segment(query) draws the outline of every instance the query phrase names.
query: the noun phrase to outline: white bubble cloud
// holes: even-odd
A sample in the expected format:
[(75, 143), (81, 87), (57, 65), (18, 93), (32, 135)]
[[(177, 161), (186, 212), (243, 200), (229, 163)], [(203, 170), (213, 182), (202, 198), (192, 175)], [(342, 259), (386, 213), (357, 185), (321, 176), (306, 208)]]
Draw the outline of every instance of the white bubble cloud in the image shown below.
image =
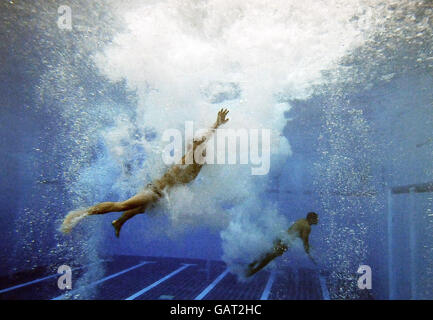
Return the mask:
[[(284, 112), (290, 110), (289, 99), (305, 99), (311, 95), (315, 85), (323, 83), (322, 72), (335, 67), (339, 59), (355, 48), (363, 44), (374, 25), (374, 6), (381, 1), (349, 0), (271, 0), (240, 0), (174, 1), (128, 1), (112, 5), (125, 24), (125, 30), (116, 34), (112, 42), (94, 56), (94, 61), (104, 75), (114, 82), (125, 78), (130, 89), (136, 90), (138, 97), (135, 125), (142, 129), (152, 128), (157, 134), (155, 140), (142, 142), (146, 157), (145, 174), (155, 179), (161, 173), (164, 167), (161, 155), (164, 146), (161, 137), (164, 130), (174, 128), (182, 130), (185, 122), (192, 120), (196, 129), (209, 127), (214, 121), (218, 110), (224, 106), (230, 110), (228, 122), (224, 128), (272, 129), (272, 152), (283, 156), (275, 158), (282, 161), (291, 154), (290, 145), (280, 139), (285, 122)], [(274, 209), (265, 209), (260, 214), (260, 224), (253, 220), (259, 207), (267, 207), (261, 199), (266, 198), (266, 182), (252, 178), (248, 167), (226, 165), (207, 167), (200, 173), (199, 179), (190, 185), (173, 190), (169, 203), (164, 204), (171, 218), (182, 223), (215, 225), (224, 230), (223, 237), (224, 259), (229, 263), (242, 255), (253, 256), (252, 252), (265, 252), (272, 244), (273, 235), (288, 224)], [(131, 130), (127, 124), (119, 122), (104, 138), (114, 158), (125, 156), (119, 139), (129, 136)], [(232, 206), (230, 210), (225, 210), (220, 206), (225, 203)]]

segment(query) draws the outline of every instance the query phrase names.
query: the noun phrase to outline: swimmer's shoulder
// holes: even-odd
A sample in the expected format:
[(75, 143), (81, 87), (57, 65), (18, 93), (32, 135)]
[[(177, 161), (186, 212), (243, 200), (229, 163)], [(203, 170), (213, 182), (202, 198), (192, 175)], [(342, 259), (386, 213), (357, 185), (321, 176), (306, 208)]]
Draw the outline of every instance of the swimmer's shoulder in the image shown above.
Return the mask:
[(307, 229), (307, 230), (311, 229), (311, 228), (308, 222), (305, 218), (300, 218), (302, 219), (298, 219), (294, 224), (293, 227), (297, 229), (298, 231)]

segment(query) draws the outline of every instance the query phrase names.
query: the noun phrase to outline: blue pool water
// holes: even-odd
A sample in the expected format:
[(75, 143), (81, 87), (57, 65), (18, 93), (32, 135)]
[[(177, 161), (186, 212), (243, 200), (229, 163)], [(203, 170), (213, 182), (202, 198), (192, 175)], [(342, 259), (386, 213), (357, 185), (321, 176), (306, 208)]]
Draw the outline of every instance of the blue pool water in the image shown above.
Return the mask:
[[(0, 205), (0, 299), (433, 299), (433, 290), (433, 36), (433, 5), (431, 1), (388, 0), (320, 1), (148, 1), (14, 1), (0, 1)], [(224, 129), (243, 130), (249, 134), (246, 149), (239, 143), (235, 164), (206, 164), (193, 182), (172, 189), (156, 206), (126, 222), (118, 239), (110, 223), (121, 213), (85, 217), (67, 236), (59, 230), (66, 213), (105, 201), (122, 201), (136, 194), (168, 168), (163, 158), (181, 152), (189, 142), (187, 128), (192, 123), (195, 131), (211, 127), (221, 107), (230, 110)], [(310, 239), (312, 262), (305, 253), (300, 239), (290, 241), (291, 249), (253, 277), (244, 280), (242, 274), (247, 265), (272, 249), (275, 238), (284, 236), (288, 227), (311, 211), (319, 213), (319, 223), (312, 226)], [(64, 264), (72, 269), (72, 291), (59, 289), (57, 269)], [(164, 154), (169, 141), (164, 134), (178, 131), (183, 144)], [(362, 289), (363, 271), (367, 265), (371, 271), (372, 286)], [(256, 147), (252, 142), (254, 129), (262, 134)], [(269, 150), (266, 143), (264, 132), (269, 132)], [(216, 154), (226, 149), (216, 145)]]

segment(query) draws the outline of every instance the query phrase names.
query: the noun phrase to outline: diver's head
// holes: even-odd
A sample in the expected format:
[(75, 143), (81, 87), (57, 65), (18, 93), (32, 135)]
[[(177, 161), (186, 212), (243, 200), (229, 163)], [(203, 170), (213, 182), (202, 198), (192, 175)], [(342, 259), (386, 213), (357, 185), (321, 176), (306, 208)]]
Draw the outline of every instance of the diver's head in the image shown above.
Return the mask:
[(314, 212), (308, 212), (306, 218), (306, 219), (310, 225), (317, 224), (318, 222), (318, 214)]

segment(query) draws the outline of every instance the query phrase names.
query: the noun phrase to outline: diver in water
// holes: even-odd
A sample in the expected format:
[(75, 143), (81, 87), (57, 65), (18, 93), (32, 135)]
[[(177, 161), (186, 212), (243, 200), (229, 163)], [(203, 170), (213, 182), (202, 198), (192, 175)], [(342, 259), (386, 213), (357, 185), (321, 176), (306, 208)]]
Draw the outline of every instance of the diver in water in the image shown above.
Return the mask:
[(83, 210), (75, 210), (68, 213), (63, 222), (61, 229), (64, 233), (68, 233), (80, 220), (89, 215), (105, 214), (111, 212), (124, 212), (120, 218), (112, 222), (117, 237), (118, 237), (122, 226), (128, 220), (138, 214), (144, 213), (150, 206), (158, 201), (163, 196), (163, 192), (167, 191), (175, 185), (186, 184), (194, 180), (199, 173), (205, 161), (196, 162), (197, 154), (205, 158), (206, 152), (206, 143), (218, 127), (226, 123), (230, 119), (226, 118), (228, 113), (228, 109), (221, 109), (218, 113), (217, 120), (207, 133), (200, 138), (193, 140), (192, 149), (187, 152), (178, 163), (171, 166), (160, 179), (158, 179), (147, 185), (145, 189), (129, 199), (121, 202), (103, 202)]
[[(313, 212), (309, 212), (306, 217), (298, 220), (287, 230), (289, 236), (294, 237), (299, 237), (303, 242), (305, 252), (309, 255), (310, 259), (312, 259), (313, 263), (316, 264), (314, 260), (310, 255), (309, 236), (311, 229), (311, 225), (314, 225), (318, 223), (318, 217), (317, 213)], [(262, 269), (270, 262), (288, 250), (288, 245), (284, 243), (280, 238), (275, 241), (275, 245), (272, 251), (266, 254), (259, 260), (257, 260), (249, 264), (248, 269), (246, 272), (247, 277), (251, 276), (256, 273)]]

